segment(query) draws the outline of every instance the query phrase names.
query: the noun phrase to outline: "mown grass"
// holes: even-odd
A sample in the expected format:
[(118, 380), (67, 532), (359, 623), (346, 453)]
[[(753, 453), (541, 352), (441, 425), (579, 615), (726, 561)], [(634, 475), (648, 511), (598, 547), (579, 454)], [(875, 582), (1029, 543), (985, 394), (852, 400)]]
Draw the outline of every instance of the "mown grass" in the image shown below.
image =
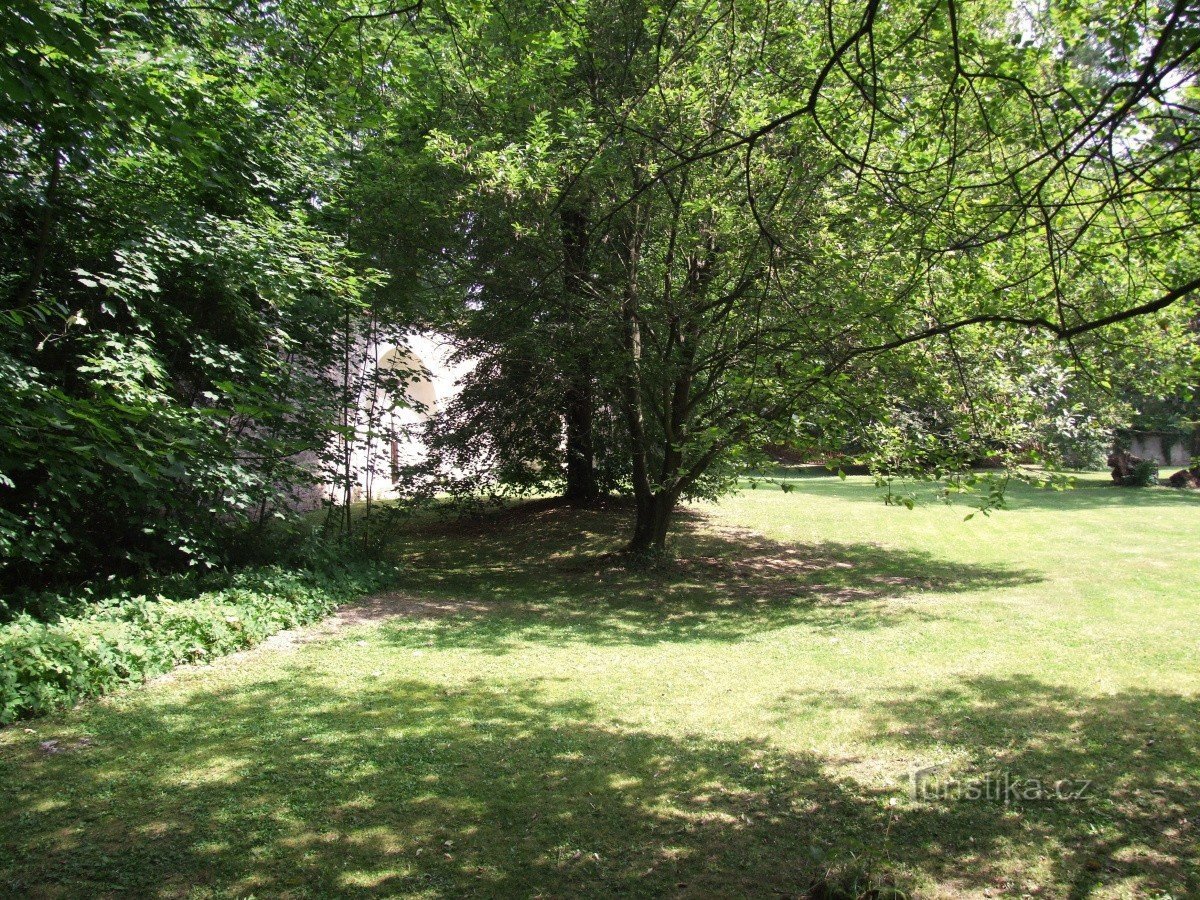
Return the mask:
[[(963, 522), (963, 506), (884, 507), (868, 479), (799, 478), (792, 492), (760, 489), (692, 510), (675, 537), (679, 562), (650, 571), (629, 570), (607, 552), (619, 546), (628, 516), (620, 507), (581, 513), (536, 503), (476, 523), (413, 527), (394, 548), (405, 567), (398, 593), (371, 606), (358, 624), (294, 647), (254, 651), (0, 734), (0, 893), (39, 896), (153, 895), (172, 896), (790, 896), (896, 887), (914, 896), (1183, 897), (1200, 895), (1200, 751), (1195, 738), (1200, 715), (1200, 547), (1200, 497), (1174, 491), (1115, 489), (1096, 477), (1067, 493), (1015, 489), (1012, 510)], [(909, 795), (909, 772), (936, 764), (940, 782), (997, 775), (1090, 785), (1082, 799), (976, 800)]]

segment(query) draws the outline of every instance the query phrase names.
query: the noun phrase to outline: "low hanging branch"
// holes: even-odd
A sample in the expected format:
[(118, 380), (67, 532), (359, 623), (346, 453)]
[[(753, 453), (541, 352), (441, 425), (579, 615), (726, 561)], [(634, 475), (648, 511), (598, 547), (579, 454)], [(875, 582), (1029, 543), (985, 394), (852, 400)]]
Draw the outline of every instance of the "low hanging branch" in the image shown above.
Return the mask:
[(982, 314), (939, 325), (883, 343), (855, 348), (843, 356), (845, 360), (868, 354), (884, 352), (953, 332), (972, 325), (995, 324), (1023, 327), (1047, 332), (1058, 340), (1068, 340), (1083, 334), (1159, 311), (1200, 290), (1200, 278), (1196, 278), (1151, 301), (1105, 316), (1071, 326), (1055, 323), (1043, 317), (1026, 317), (998, 314)]

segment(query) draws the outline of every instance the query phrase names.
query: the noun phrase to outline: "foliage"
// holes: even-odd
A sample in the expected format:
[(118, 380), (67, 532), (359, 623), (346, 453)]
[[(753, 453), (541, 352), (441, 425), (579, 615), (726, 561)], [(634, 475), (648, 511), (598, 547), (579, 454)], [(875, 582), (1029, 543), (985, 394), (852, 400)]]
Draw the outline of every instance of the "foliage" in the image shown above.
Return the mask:
[(1171, 365), (1171, 360), (1151, 357), (1142, 361), (1138, 378), (1131, 379), (1124, 392), (1137, 413), (1130, 422), (1131, 431), (1156, 432), (1162, 436), (1164, 447), (1169, 453), (1172, 444), (1180, 443), (1188, 454), (1194, 456), (1200, 454), (1200, 394), (1195, 386), (1200, 385), (1200, 316), (1192, 322), (1189, 353), (1183, 353), (1174, 365), (1181, 371), (1171, 379), (1172, 386), (1170, 390), (1163, 391), (1156, 370)]
[(1122, 478), (1120, 482), (1121, 486), (1140, 487), (1156, 486), (1159, 482), (1159, 466), (1152, 460), (1139, 460), (1132, 468), (1129, 475)]
[(23, 612), (0, 627), (0, 724), (56, 709), (168, 671), (183, 662), (202, 662), (255, 644), (277, 631), (321, 619), (340, 604), (381, 584), (386, 574), (380, 569), (343, 570), (326, 573), (269, 568), (248, 570), (231, 577), (226, 586), (191, 596), (176, 597), (118, 594), (99, 602), (57, 604), (59, 611), (42, 622)]
[(325, 221), (337, 197), (337, 165), (341, 137), (300, 94), (283, 52), (263, 52), (284, 38), (265, 16), (236, 28), (213, 11), (170, 4), (115, 3), (75, 5), (21, 0), (1, 12), (4, 60), (0, 91), (0, 374), (8, 387), (0, 399), (0, 586), (9, 588), (137, 569), (218, 561), (240, 527), (283, 508), (291, 491), (324, 479), (331, 439), (339, 432), (342, 394), (333, 365), (342, 354), (344, 321), (359, 316), (376, 278), (359, 267)]
[(1, 11), (0, 157), (0, 374), (14, 386), (0, 401), (0, 586), (225, 559), (234, 533), (333, 483), (331, 517), (349, 532), (356, 487), (385, 473), (354, 471), (356, 454), (383, 444), (400, 375), (382, 384), (372, 342), (426, 326), (448, 332), (477, 364), (457, 402), (431, 427), (432, 469), (412, 472), (414, 489), (510, 493), (556, 490), (583, 502), (609, 491), (632, 495), (639, 511), (630, 550), (661, 550), (677, 501), (725, 493), (765, 443), (851, 447), (887, 471), (962, 476), (973, 461), (1085, 462), (1127, 410), (1110, 396), (1130, 381), (1149, 398), (1181, 394), (1194, 379), (1197, 236), (1197, 19), (1187, 4), (1070, 2), (1032, 9), (999, 0), (772, 4), (761, 0), (580, 0), (557, 4), (436, 0), (382, 8), (295, 0), (265, 6), (20, 0)]
[[(390, 140), (410, 149), (421, 144), (448, 194), (440, 210), (462, 256), (441, 266), (463, 293), (448, 326), (482, 364), (442, 436), (465, 457), (494, 460), (493, 476), (554, 487), (579, 447), (641, 509), (631, 548), (661, 547), (677, 500), (719, 491), (763, 442), (833, 441), (879, 457), (884, 433), (895, 468), (957, 474), (982, 457), (1091, 462), (1105, 431), (1126, 414), (1099, 389), (1137, 366), (1150, 392), (1168, 393), (1181, 383), (1195, 287), (1194, 124), (1195, 21), (1181, 6), (1068, 5), (1038, 14), (997, 3), (801, 5), (677, 3), (667, 7), (604, 0), (545, 9), (518, 3), (472, 5), (470, 16), (433, 14), (427, 25), (433, 55), (444, 47), (444, 75), (430, 90), (437, 119), (387, 132)], [(591, 415), (616, 426), (610, 445), (572, 434), (573, 398), (592, 397)]]

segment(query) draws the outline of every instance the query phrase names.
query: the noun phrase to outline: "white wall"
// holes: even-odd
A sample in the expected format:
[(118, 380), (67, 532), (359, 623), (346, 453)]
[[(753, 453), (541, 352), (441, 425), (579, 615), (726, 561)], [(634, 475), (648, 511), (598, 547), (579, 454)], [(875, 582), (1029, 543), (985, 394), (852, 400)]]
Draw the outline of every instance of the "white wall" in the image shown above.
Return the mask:
[[(355, 500), (384, 499), (396, 496), (391, 474), (394, 466), (406, 466), (419, 463), (426, 453), (420, 437), (420, 425), (459, 392), (461, 379), (474, 367), (472, 363), (453, 362), (453, 348), (444, 336), (433, 333), (413, 334), (398, 344), (380, 343), (371, 350), (377, 366), (388, 369), (419, 370), (422, 375), (409, 383), (405, 399), (424, 405), (424, 409), (406, 407), (402, 403), (386, 414), (393, 428), (405, 434), (398, 441), (383, 440), (375, 441), (369, 449), (365, 444), (355, 448), (353, 464), (358, 473)], [(391, 405), (391, 398), (376, 397), (378, 408), (385, 409)]]
[(1163, 435), (1148, 432), (1130, 435), (1130, 452), (1134, 455), (1156, 462), (1161, 465), (1178, 466), (1187, 466), (1190, 462), (1190, 451), (1187, 438), (1168, 434), (1165, 439)]

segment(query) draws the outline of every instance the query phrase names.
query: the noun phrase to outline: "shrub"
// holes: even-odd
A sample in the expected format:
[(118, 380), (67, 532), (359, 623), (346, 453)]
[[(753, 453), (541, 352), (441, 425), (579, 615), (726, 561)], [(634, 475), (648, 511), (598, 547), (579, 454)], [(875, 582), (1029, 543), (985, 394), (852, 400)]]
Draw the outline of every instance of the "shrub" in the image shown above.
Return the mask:
[(1130, 473), (1122, 482), (1124, 486), (1145, 487), (1159, 484), (1159, 466), (1151, 460), (1141, 460), (1134, 465)]
[(162, 596), (126, 595), (82, 607), (44, 623), (23, 612), (0, 628), (0, 725), (23, 717), (42, 714), (85, 698), (101, 695), (122, 684), (141, 681), (167, 671), (179, 663), (208, 660), (253, 645), (279, 630), (316, 621), (331, 612), (337, 605), (380, 585), (386, 572), (381, 569), (348, 570), (335, 574), (286, 571), (270, 568), (233, 575), (226, 587), (179, 601)]

